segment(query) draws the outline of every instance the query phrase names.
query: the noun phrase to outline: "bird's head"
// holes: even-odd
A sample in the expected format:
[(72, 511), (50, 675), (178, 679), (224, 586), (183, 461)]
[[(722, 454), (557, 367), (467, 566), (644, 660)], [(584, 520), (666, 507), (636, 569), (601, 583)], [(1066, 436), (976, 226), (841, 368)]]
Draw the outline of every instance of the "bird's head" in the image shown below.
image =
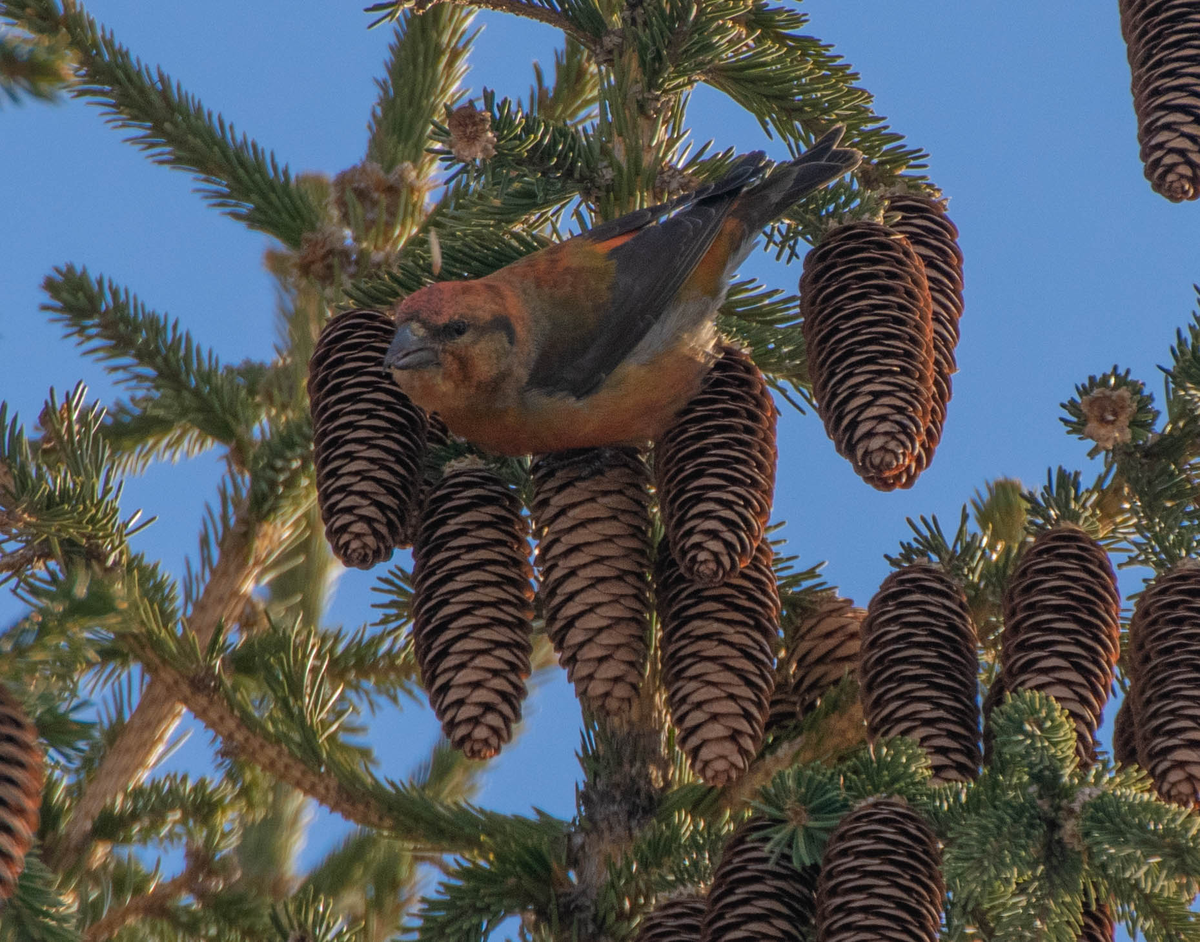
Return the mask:
[(424, 409), (451, 414), (484, 396), (496, 396), (513, 369), (516, 328), (504, 295), (482, 282), (437, 282), (406, 297), (394, 310), (397, 329), (383, 363), (403, 390)]

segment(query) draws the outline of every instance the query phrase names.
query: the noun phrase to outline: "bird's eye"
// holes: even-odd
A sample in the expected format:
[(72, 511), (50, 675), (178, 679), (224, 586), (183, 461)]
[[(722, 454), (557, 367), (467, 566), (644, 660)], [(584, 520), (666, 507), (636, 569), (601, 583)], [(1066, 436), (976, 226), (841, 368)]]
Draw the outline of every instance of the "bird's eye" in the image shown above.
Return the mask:
[(448, 338), (452, 340), (460, 338), (466, 334), (469, 328), (468, 322), (459, 318), (448, 322), (445, 326), (445, 333)]

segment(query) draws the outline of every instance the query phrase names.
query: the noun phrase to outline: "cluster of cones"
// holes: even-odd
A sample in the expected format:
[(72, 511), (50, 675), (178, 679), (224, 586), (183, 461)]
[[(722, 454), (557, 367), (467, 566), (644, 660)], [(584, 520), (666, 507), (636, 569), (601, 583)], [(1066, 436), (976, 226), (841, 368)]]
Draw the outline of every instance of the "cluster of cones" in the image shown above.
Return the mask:
[(892, 196), (885, 206), (890, 225), (861, 219), (833, 228), (806, 257), (800, 287), (803, 327), (814, 398), (830, 439), (863, 479), (881, 491), (910, 487), (930, 462), (942, 434), (951, 387), (963, 303), (962, 256), (957, 244), (957, 229), (946, 215), (941, 201), (925, 195), (904, 193)]
[[(451, 461), (434, 481), (424, 473), (430, 451), (446, 443), (444, 429), (401, 394), (381, 368), (391, 329), (386, 315), (363, 309), (340, 315), (323, 332), (309, 367), (318, 500), (332, 550), (346, 565), (370, 567), (410, 543), (414, 548), (413, 638), (424, 685), (449, 740), (471, 758), (493, 757), (511, 736), (526, 690), (534, 615), (530, 536), (536, 534), (540, 615), (580, 698), (593, 712), (618, 717), (634, 712), (647, 666), (653, 595), (662, 630), (662, 674), (681, 745), (701, 777), (713, 784), (728, 783), (743, 773), (761, 745), (774, 680), (780, 602), (765, 533), (774, 489), (776, 412), (765, 380), (744, 351), (723, 346), (700, 391), (656, 446), (654, 474), (636, 448), (599, 448), (542, 456), (532, 466), (533, 494), (528, 518), (513, 488), (479, 460)], [(651, 534), (651, 486), (657, 493), (666, 532), (655, 557)]]
[(940, 850), (935, 836), (923, 818), (900, 798), (867, 799), (845, 815), (829, 839), (820, 867), (795, 867), (788, 856), (769, 849), (770, 822), (753, 816), (740, 825), (726, 844), (707, 893), (695, 891), (666, 898), (643, 918), (635, 942), (665, 942), (683, 939), (719, 942), (795, 942), (814, 937), (821, 942), (855, 942), (862, 939), (888, 938), (934, 942), (939, 936), (944, 895)]
[(1155, 191), (1175, 202), (1200, 198), (1200, 5), (1186, 0), (1120, 0), (1120, 19), (1131, 71), (1131, 87), (1138, 126), (1138, 138), (1145, 174)]
[[(776, 464), (775, 409), (766, 382), (747, 354), (724, 345), (700, 390), (654, 447), (653, 473), (635, 448), (605, 448), (543, 456), (533, 464), (532, 529), (537, 541), (540, 615), (583, 704), (594, 712), (619, 717), (633, 712), (647, 668), (652, 611), (661, 625), (661, 675), (678, 742), (698, 775), (712, 785), (730, 784), (745, 772), (762, 743), (775, 692), (780, 605), (765, 528), (771, 511)], [(450, 740), (474, 757), (493, 756), (510, 736), (525, 692), (534, 609), (528, 563), (530, 523), (508, 485), (480, 463), (452, 462), (434, 482), (424, 473), (429, 451), (446, 441), (444, 428), (411, 403), (387, 377), (381, 363), (393, 329), (385, 314), (362, 309), (337, 316), (321, 336), (309, 368), (318, 498), (330, 545), (344, 564), (367, 568), (414, 544), (414, 642), (426, 690)], [(939, 200), (909, 193), (890, 198), (891, 228), (856, 222), (828, 236), (801, 287), (811, 299), (805, 325), (819, 398), (830, 433), (871, 483), (884, 488), (909, 485), (927, 464), (942, 432), (961, 307), (961, 253)], [(838, 299), (863, 264), (835, 247), (878, 248), (879, 231), (904, 269), (888, 269), (884, 256), (872, 256), (873, 276), (850, 304)], [(651, 497), (656, 495), (665, 532), (655, 554), (651, 537)], [(811, 659), (793, 650), (784, 695), (791, 696), (799, 665)], [(848, 360), (840, 352), (844, 335), (870, 354)], [(895, 369), (891, 356), (914, 358), (915, 368)], [(841, 383), (850, 395), (832, 401), (826, 394)], [(880, 408), (861, 409), (862, 396), (874, 397)]]

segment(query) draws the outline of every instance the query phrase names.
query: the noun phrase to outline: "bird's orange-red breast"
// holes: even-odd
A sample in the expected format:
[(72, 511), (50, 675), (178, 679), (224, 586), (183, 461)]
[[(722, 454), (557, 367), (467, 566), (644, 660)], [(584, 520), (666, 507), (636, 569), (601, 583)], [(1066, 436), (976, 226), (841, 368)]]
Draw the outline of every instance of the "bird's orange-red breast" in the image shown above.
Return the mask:
[(516, 455), (613, 444), (634, 444), (658, 437), (696, 390), (711, 361), (716, 336), (715, 317), (732, 275), (764, 228), (805, 194), (838, 178), (859, 163), (857, 151), (837, 147), (843, 131), (839, 126), (799, 157), (764, 174), (765, 157), (758, 152), (742, 157), (725, 177), (672, 202), (632, 213), (540, 251), (478, 280), (434, 283), (404, 298), (394, 310), (398, 328), (384, 363), (403, 390), (426, 411), (437, 412), (455, 434), (497, 453)]

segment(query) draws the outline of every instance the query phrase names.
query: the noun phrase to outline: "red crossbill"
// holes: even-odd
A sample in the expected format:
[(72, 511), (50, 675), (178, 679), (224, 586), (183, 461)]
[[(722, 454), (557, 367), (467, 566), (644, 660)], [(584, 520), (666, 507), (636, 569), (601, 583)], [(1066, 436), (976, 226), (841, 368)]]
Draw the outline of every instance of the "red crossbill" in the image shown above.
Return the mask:
[(494, 452), (515, 455), (603, 445), (640, 443), (659, 437), (695, 392), (712, 360), (716, 338), (715, 317), (732, 275), (764, 228), (809, 192), (831, 182), (858, 165), (859, 152), (836, 147), (843, 132), (839, 126), (802, 155), (763, 174), (765, 158), (760, 151), (741, 157), (725, 177), (671, 202), (628, 214), (526, 257), (481, 279), (430, 284), (400, 301), (394, 311), (398, 327), (384, 363), (404, 391), (428, 412), (437, 412), (453, 432)]

